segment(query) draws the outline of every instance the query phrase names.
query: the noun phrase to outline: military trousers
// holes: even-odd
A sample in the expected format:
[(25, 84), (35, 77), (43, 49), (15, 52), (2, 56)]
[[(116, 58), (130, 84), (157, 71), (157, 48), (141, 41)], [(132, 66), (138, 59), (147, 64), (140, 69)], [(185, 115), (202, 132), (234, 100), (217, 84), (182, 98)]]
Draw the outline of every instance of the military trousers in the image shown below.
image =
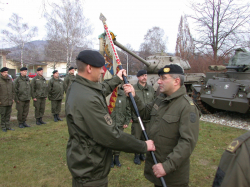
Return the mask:
[(107, 177), (98, 181), (95, 181), (83, 184), (84, 183), (80, 183), (73, 178), (72, 179), (72, 187), (108, 187), (108, 179)]
[(46, 98), (41, 98), (37, 99), (37, 101), (34, 101), (33, 99), (33, 105), (35, 108), (35, 118), (39, 118), (43, 117), (45, 110)]
[[(131, 128), (131, 133), (134, 137), (135, 136), (136, 139), (143, 140), (145, 141), (145, 138), (142, 132), (142, 129), (140, 124), (135, 122), (133, 122)], [(147, 122), (143, 123), (145, 129), (148, 134), (149, 128), (149, 122), (145, 123)]]
[[(120, 155), (120, 151), (114, 150), (112, 150), (112, 154), (115, 155)], [(123, 126), (119, 126), (119, 128), (118, 126), (119, 130), (124, 131), (124, 130)]]
[(1, 128), (3, 129), (10, 128), (10, 118), (12, 110), (12, 105), (8, 106), (0, 106), (0, 110), (1, 122)]
[(53, 115), (58, 114), (61, 112), (61, 106), (62, 100), (51, 100), (51, 112)]
[(19, 124), (25, 122), (27, 118), (29, 112), (30, 100), (26, 100), (28, 101), (19, 101), (18, 103), (16, 102), (17, 118), (17, 119), (19, 123)]

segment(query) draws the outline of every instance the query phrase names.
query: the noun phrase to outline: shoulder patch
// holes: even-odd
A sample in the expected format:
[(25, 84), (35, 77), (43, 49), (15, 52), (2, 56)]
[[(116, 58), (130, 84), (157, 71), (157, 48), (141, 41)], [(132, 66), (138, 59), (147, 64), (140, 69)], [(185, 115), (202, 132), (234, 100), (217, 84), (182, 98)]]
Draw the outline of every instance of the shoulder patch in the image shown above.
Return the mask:
[(191, 123), (195, 123), (196, 121), (197, 116), (194, 112), (190, 112), (190, 121)]
[(234, 140), (234, 142), (233, 140), (229, 146), (228, 146), (226, 150), (232, 153), (234, 153), (241, 144), (240, 144), (239, 140)]
[(104, 117), (104, 118), (106, 121), (108, 125), (112, 125), (112, 120), (109, 114), (106, 114)]

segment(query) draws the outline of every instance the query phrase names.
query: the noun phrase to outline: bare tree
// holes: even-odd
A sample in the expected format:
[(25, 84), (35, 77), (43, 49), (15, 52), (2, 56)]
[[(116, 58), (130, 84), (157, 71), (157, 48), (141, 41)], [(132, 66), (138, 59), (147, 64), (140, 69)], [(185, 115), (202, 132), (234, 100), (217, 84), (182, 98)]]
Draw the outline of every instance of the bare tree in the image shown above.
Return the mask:
[(179, 25), (177, 37), (176, 44), (175, 55), (180, 57), (185, 60), (190, 60), (194, 54), (194, 50), (195, 48), (194, 44), (194, 40), (190, 32), (189, 25), (187, 21), (187, 18), (185, 14), (184, 18), (182, 15), (181, 17)]
[(151, 29), (149, 29), (144, 37), (144, 41), (140, 46), (140, 55), (144, 58), (150, 55), (154, 54), (158, 52), (166, 52), (167, 48), (166, 45), (167, 41), (167, 37), (164, 36), (165, 34), (164, 30), (158, 27), (154, 27)]
[(86, 37), (92, 34), (92, 29), (91, 25), (89, 25), (88, 21), (83, 14), (83, 10), (82, 5), (80, 0), (61, 0), (61, 4), (52, 3), (53, 10), (50, 14), (46, 13), (45, 16), (47, 20), (47, 26), (46, 24), (47, 32), (47, 36), (48, 40), (50, 40), (62, 43), (65, 49), (65, 59), (67, 62), (67, 70), (70, 66), (72, 61), (74, 51), (77, 46), (79, 47), (86, 48), (91, 44), (91, 41), (88, 41)]
[(207, 54), (212, 53), (214, 63), (217, 63), (220, 58), (226, 57), (234, 48), (239, 47), (244, 43), (242, 40), (247, 30), (245, 27), (246, 23), (249, 22), (250, 14), (249, 8), (249, 4), (244, 1), (238, 0), (204, 0), (203, 2), (195, 3), (191, 3), (191, 7), (194, 11), (194, 15), (188, 16), (193, 19), (197, 26), (195, 29), (197, 32), (198, 36), (196, 39), (196, 46), (199, 51)]
[(24, 64), (23, 63), (24, 47), (25, 43), (30, 42), (32, 38), (36, 36), (38, 28), (36, 27), (29, 28), (28, 24), (26, 23), (22, 23), (22, 18), (17, 15), (14, 12), (9, 20), (10, 21), (7, 26), (8, 26), (9, 30), (2, 30), (2, 34), (6, 37), (3, 38), (4, 41), (9, 42), (12, 44), (13, 44), (19, 48), (21, 52), (20, 59), (21, 63), (21, 67), (23, 67)]

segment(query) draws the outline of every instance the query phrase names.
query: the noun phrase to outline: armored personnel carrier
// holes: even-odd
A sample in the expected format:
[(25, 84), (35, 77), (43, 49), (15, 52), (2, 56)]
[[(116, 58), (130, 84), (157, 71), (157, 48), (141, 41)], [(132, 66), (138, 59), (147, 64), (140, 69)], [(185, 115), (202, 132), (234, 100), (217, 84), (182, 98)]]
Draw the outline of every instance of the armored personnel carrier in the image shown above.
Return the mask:
[[(186, 61), (182, 60), (180, 57), (174, 56), (170, 56), (165, 53), (157, 53), (146, 58), (146, 60), (145, 60), (131, 51), (129, 50), (117, 41), (114, 39), (113, 41), (116, 46), (125, 51), (146, 65), (147, 75), (148, 78), (147, 81), (148, 84), (153, 86), (156, 91), (157, 91), (158, 87), (157, 81), (159, 77), (158, 74), (158, 70), (166, 65), (171, 64), (177, 64), (179, 65), (185, 70), (191, 69), (190, 64)], [(186, 87), (188, 93), (190, 96), (192, 92), (191, 85), (195, 83), (199, 84), (204, 81), (205, 75), (204, 73), (185, 73), (185, 76), (184, 83)], [(128, 76), (128, 80), (131, 84), (135, 84), (138, 80), (136, 76), (135, 75), (133, 76)]]
[(249, 112), (250, 98), (250, 53), (243, 49), (236, 49), (235, 54), (229, 61), (228, 66), (219, 65), (209, 66), (209, 69), (217, 72), (212, 72), (206, 73), (205, 85), (197, 84), (192, 84), (193, 91), (192, 95), (193, 99), (199, 106), (203, 113), (212, 113), (217, 110), (221, 110), (232, 111), (241, 113), (245, 113)]

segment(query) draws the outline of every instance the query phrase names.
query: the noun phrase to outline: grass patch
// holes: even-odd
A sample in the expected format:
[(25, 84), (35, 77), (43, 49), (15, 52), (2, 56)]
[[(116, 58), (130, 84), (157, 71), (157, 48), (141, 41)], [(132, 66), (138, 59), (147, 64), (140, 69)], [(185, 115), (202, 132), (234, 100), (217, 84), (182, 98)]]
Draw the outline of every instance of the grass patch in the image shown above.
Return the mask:
[[(30, 104), (30, 110), (27, 123), (33, 127), (21, 129), (17, 125), (15, 104), (14, 103), (11, 118), (12, 128), (15, 128), (15, 131), (9, 131), (6, 133), (0, 132), (0, 148), (1, 152), (0, 157), (0, 186), (5, 187), (20, 186), (63, 187), (71, 186), (71, 175), (67, 168), (66, 159), (66, 146), (68, 138), (68, 134), (64, 110), (64, 100), (63, 102), (61, 116), (64, 121), (55, 123), (51, 113), (50, 103), (47, 99), (45, 115), (43, 119), (48, 124), (39, 126), (35, 125), (34, 109), (32, 101)], [(247, 131), (215, 124), (204, 122), (200, 122), (200, 127), (199, 140), (191, 158), (190, 186), (199, 187), (206, 187), (211, 186), (222, 154), (229, 143), (235, 138)], [(109, 174), (109, 187), (116, 187), (129, 186), (134, 187), (147, 187), (154, 186), (143, 177), (144, 163), (140, 165), (133, 164), (134, 154), (131, 154), (122, 152), (120, 156), (121, 168), (114, 167)], [(130, 133), (130, 126), (124, 131)]]

